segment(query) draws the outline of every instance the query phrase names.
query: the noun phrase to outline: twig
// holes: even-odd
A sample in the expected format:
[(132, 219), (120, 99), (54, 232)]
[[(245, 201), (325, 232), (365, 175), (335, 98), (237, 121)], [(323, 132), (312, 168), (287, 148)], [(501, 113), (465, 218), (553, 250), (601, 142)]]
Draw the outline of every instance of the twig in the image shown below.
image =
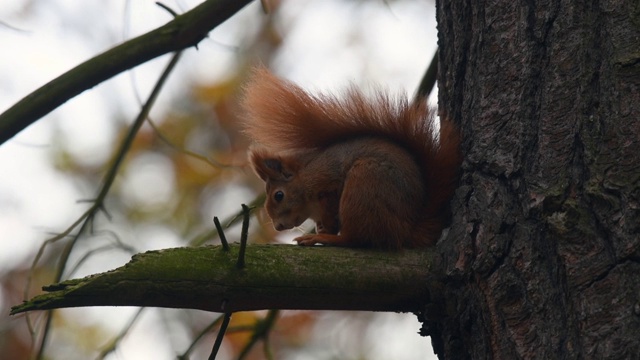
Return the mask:
[(222, 315), (218, 317), (210, 324), (201, 331), (192, 342), (185, 352), (177, 357), (180, 360), (187, 360), (189, 357), (189, 355), (193, 350), (198, 342), (209, 332), (223, 320), (224, 316), (225, 315)]
[(226, 239), (226, 237), (219, 221), (218, 216), (214, 217), (214, 222), (216, 229), (218, 232), (221, 243), (224, 251), (229, 251), (230, 249), (229, 245)]
[(223, 340), (225, 333), (230, 321), (232, 313), (229, 312), (225, 313), (224, 318), (215, 341), (212, 351), (209, 357), (209, 360), (215, 360), (216, 357)]
[(414, 100), (417, 101), (422, 100), (426, 100), (434, 89), (437, 78), (438, 62), (439, 50), (437, 49), (423, 77), (419, 86)]
[(178, 16), (178, 13), (176, 12), (168, 6), (158, 1), (155, 1), (156, 5), (157, 5), (165, 10), (174, 16), (174, 18)]
[(245, 264), (245, 253), (247, 244), (250, 209), (244, 204), (242, 204), (243, 214), (243, 220), (241, 234), (239, 256), (238, 254), (237, 268), (240, 269), (244, 268)]
[[(215, 229), (211, 230), (208, 230), (205, 232), (195, 236), (188, 242), (188, 246), (197, 247), (203, 245), (207, 240), (212, 239), (218, 236), (218, 231)], [(241, 209), (240, 211), (232, 215), (228, 218), (223, 221), (225, 225), (224, 228), (228, 228), (235, 224), (242, 219), (243, 213)], [(262, 194), (257, 196), (250, 204), (249, 208), (252, 209), (263, 206), (265, 200), (265, 196), (264, 191)]]

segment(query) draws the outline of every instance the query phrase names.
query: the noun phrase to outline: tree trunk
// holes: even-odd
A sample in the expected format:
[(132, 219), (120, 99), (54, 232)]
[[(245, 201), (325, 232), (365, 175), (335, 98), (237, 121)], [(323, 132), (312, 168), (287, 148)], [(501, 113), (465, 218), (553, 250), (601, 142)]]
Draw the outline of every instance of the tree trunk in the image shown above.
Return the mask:
[[(443, 256), (440, 279), (445, 284), (435, 304), (439, 312), (428, 311), (425, 326), (441, 359), (506, 359), (527, 358), (550, 359), (634, 359), (640, 358), (640, 4), (637, 0), (617, 1), (546, 1), (530, 2), (507, 0), (466, 1), (437, 0), (439, 38), (439, 100), (441, 112), (461, 125), (464, 159), (461, 184), (452, 203), (453, 225), (448, 237), (437, 245)], [(444, 318), (434, 319), (429, 313), (444, 312)]]

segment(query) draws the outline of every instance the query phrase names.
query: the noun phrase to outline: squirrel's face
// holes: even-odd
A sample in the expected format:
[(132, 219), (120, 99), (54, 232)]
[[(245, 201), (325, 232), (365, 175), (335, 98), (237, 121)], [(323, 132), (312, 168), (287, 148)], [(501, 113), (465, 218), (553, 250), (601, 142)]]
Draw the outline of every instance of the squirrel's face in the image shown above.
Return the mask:
[(266, 210), (273, 223), (274, 228), (279, 231), (290, 229), (299, 226), (309, 217), (307, 211), (304, 199), (304, 192), (294, 186), (290, 183), (273, 182), (268, 180), (266, 184), (267, 199), (265, 205)]
[(265, 203), (266, 210), (273, 222), (274, 228), (279, 231), (293, 228), (302, 224), (310, 216), (304, 190), (304, 185), (297, 177), (300, 165), (293, 156), (276, 155), (264, 149), (259, 149), (255, 148), (250, 150), (250, 158), (251, 164), (255, 172), (266, 183), (266, 191), (267, 197)]

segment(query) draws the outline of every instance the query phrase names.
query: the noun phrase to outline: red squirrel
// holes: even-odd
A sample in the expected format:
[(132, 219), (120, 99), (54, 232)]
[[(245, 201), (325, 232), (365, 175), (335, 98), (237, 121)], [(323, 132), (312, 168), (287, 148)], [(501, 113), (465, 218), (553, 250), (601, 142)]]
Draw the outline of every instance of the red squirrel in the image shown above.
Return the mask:
[(296, 227), (310, 217), (316, 224), (316, 234), (303, 235), (295, 239), (299, 245), (322, 244), (336, 246), (382, 248), (387, 249), (414, 248), (434, 245), (440, 236), (446, 216), (448, 202), (454, 192), (460, 160), (458, 130), (452, 123), (441, 119), (439, 129), (432, 110), (422, 100), (410, 103), (406, 97), (393, 98), (380, 91), (370, 98), (352, 86), (342, 98), (324, 94), (312, 95), (293, 83), (279, 78), (263, 68), (257, 68), (245, 88), (243, 106), (246, 112), (245, 132), (254, 142), (249, 151), (250, 162), (255, 172), (266, 184), (266, 210), (278, 231)]

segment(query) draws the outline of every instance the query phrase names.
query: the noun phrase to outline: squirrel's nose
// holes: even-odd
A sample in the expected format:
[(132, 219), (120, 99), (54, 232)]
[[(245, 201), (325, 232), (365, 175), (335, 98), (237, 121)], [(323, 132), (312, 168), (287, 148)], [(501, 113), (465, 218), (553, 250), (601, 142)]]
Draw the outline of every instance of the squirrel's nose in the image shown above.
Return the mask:
[(276, 223), (278, 224), (274, 224), (276, 225), (274, 226), (277, 231), (281, 231), (285, 229), (285, 226), (281, 223)]

